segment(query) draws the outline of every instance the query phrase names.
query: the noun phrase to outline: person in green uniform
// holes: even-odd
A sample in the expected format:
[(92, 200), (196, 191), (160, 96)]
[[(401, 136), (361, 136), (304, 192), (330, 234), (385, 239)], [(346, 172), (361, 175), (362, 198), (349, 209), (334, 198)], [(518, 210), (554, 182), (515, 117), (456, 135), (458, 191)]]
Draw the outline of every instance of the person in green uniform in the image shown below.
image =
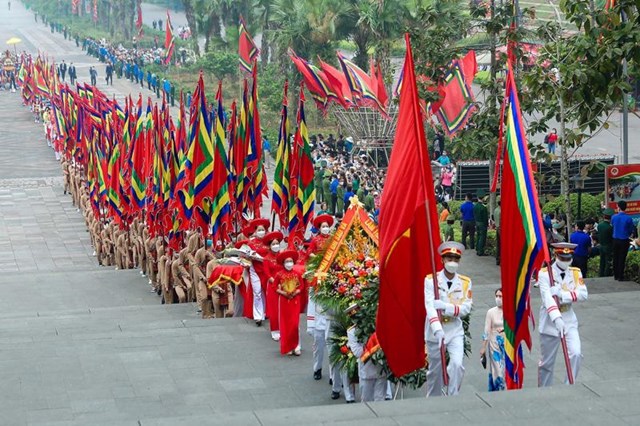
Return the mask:
[(598, 223), (597, 231), (597, 235), (600, 247), (599, 277), (612, 276), (612, 260), (613, 238), (613, 229), (610, 222), (612, 217), (615, 213), (614, 209), (608, 208), (603, 210), (603, 220)]
[(364, 203), (364, 200), (367, 192), (364, 187), (361, 186), (357, 191), (354, 188), (354, 192), (356, 192), (356, 194), (360, 202)]
[(473, 207), (473, 212), (476, 224), (476, 254), (479, 256), (485, 256), (484, 252), (486, 243), (488, 224), (488, 210), (484, 203), (484, 198), (486, 194), (482, 188), (477, 191), (477, 198), (478, 198)]
[(341, 177), (340, 182), (337, 188), (337, 195), (336, 216), (339, 217), (343, 217), (344, 211), (344, 198), (346, 187), (346, 182), (344, 177)]
[(324, 198), (323, 188), (322, 184), (324, 175), (324, 170), (321, 165), (317, 165), (316, 168), (314, 178), (314, 183), (316, 194), (317, 201), (321, 203), (326, 201)]
[(322, 184), (322, 191), (323, 201), (327, 203), (327, 207), (329, 212), (333, 211), (331, 192), (330, 187), (332, 176), (332, 172), (329, 170), (327, 170), (323, 177)]
[(352, 186), (351, 184), (354, 193), (357, 193), (360, 187), (360, 177), (356, 174), (354, 174), (352, 181)]
[(368, 189), (365, 196), (364, 201), (365, 209), (370, 213), (374, 212), (375, 208), (375, 200), (371, 190)]
[(441, 226), (441, 237), (443, 242), (452, 241), (454, 241), (454, 231), (453, 226), (455, 222), (455, 218), (451, 214), (447, 219)]

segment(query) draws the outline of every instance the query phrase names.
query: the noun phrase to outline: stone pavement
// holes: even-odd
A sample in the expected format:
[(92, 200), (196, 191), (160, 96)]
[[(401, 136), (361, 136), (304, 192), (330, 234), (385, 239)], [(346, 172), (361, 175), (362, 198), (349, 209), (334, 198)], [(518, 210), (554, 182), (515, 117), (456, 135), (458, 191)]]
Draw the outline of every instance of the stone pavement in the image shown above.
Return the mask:
[[(406, 391), (404, 401), (349, 405), (330, 399), (326, 379), (316, 383), (311, 376), (310, 340), (305, 333), (302, 357), (283, 358), (266, 330), (242, 319), (202, 321), (191, 304), (163, 306), (136, 271), (118, 271), (96, 265), (82, 218), (62, 191), (59, 165), (42, 137), (42, 128), (21, 104), (19, 95), (0, 91), (0, 333), (0, 423), (11, 425), (70, 425), (103, 424), (140, 425), (215, 424), (287, 424), (291, 423), (408, 424), (445, 421), (455, 424), (512, 424), (517, 416), (527, 424), (551, 423), (640, 423), (639, 393), (640, 359), (638, 352), (640, 287), (632, 283), (618, 283), (605, 279), (589, 280), (590, 300), (577, 308), (585, 357), (577, 386), (538, 390), (536, 384), (537, 336), (534, 332), (532, 353), (526, 353), (525, 390), (491, 395), (486, 390), (487, 372), (481, 368), (477, 355), (486, 310), (493, 304), (493, 290), (499, 286), (499, 272), (492, 259), (476, 257), (472, 250), (465, 257), (461, 271), (473, 277), (475, 305), (471, 322), (473, 355), (465, 361), (466, 375), (460, 398), (424, 400), (422, 391)], [(29, 40), (24, 46), (33, 52), (38, 46), (54, 49), (61, 57), (95, 63), (59, 35), (51, 35), (42, 24), (32, 29), (33, 18), (15, 3), (9, 17), (4, 9), (0, 13), (0, 41), (18, 33)], [(113, 88), (122, 96), (133, 88), (122, 80)], [(540, 296), (534, 289), (531, 302), (537, 317)], [(555, 366), (558, 382), (564, 375), (560, 358)]]

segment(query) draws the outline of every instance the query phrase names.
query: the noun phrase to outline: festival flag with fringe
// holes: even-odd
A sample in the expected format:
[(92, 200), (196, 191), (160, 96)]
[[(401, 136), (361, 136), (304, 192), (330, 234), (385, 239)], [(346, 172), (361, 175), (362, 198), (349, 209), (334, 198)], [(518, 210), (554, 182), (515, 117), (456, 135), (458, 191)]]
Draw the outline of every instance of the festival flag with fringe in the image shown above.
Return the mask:
[(239, 23), (239, 49), (238, 47), (240, 69), (247, 74), (252, 73), (252, 64), (257, 58), (260, 52), (247, 30), (245, 22), (242, 16), (240, 16)]
[(189, 166), (186, 171), (187, 179), (193, 192), (192, 220), (196, 220), (197, 226), (201, 227), (203, 234), (208, 234), (211, 214), (211, 204), (213, 192), (213, 172), (214, 168), (213, 157), (213, 143), (211, 137), (211, 127), (204, 88), (203, 74), (201, 73), (197, 84), (196, 117), (192, 122), (191, 134), (192, 138), (188, 156)]
[(317, 107), (323, 112), (326, 112), (329, 104), (329, 98), (338, 99), (337, 94), (333, 92), (323, 71), (313, 65), (304, 59), (297, 56), (293, 49), (289, 49), (289, 55), (292, 61), (302, 76), (305, 84), (315, 102)]
[(290, 176), (290, 200), (289, 207), (290, 211), (289, 220), (289, 234), (295, 243), (302, 240), (308, 224), (312, 221), (314, 215), (315, 193), (313, 161), (311, 153), (304, 109), (305, 98), (304, 95), (304, 83), (302, 83), (300, 89), (299, 106), (297, 120), (298, 128), (294, 137), (294, 143), (292, 159), (291, 163), (292, 165)]
[(260, 211), (263, 195), (266, 195), (268, 190), (267, 181), (267, 177), (264, 171), (264, 157), (262, 141), (262, 134), (258, 104), (258, 97), (257, 62), (254, 61), (252, 75), (253, 79), (248, 111), (248, 127), (249, 137), (247, 163), (248, 186), (247, 191), (250, 204), (249, 207), (255, 219), (261, 216)]
[(223, 121), (224, 115), (224, 111), (222, 95), (222, 82), (220, 81), (218, 87), (218, 91), (216, 95), (217, 105), (217, 111), (214, 124), (213, 183), (212, 181), (213, 191), (211, 222), (212, 226), (212, 239), (214, 243), (220, 241), (224, 242), (228, 241), (228, 235), (231, 225), (231, 203), (229, 189), (229, 166), (224, 144), (225, 144), (225, 133)]
[(173, 34), (173, 26), (172, 28), (169, 12), (167, 9), (166, 29), (165, 36), (165, 55), (163, 61), (163, 65), (168, 65), (170, 61), (174, 51), (175, 45), (175, 38)]
[(288, 81), (285, 80), (282, 108), (276, 156), (276, 166), (274, 176), (272, 199), (272, 212), (276, 214), (279, 219), (280, 227), (288, 228), (289, 173), (290, 147), (289, 136), (288, 107)]
[(445, 133), (449, 136), (453, 136), (464, 127), (471, 116), (476, 110), (475, 99), (471, 87), (471, 82), (466, 81), (463, 66), (459, 60), (453, 60), (445, 77), (442, 86), (445, 96), (440, 107), (436, 113)]
[(371, 77), (354, 63), (337, 51), (338, 58), (352, 94), (354, 102), (359, 106), (366, 107), (377, 108), (381, 113), (386, 114), (386, 107), (378, 96), (377, 91), (377, 82), (372, 81)]
[[(354, 103), (349, 85), (343, 72), (318, 58), (321, 69), (326, 77), (328, 85), (331, 93), (328, 93), (330, 100), (334, 100), (346, 109), (354, 106)], [(335, 93), (335, 99), (331, 97)]]
[(549, 255), (536, 186), (531, 166), (531, 161), (513, 73), (510, 68), (507, 77), (506, 88), (509, 104), (507, 108), (505, 148), (501, 185), (501, 205), (503, 217), (510, 219), (501, 223), (501, 272), (506, 361), (505, 366), (505, 377), (508, 390), (522, 388), (524, 380), (524, 364), (521, 346), (523, 342), (531, 350), (531, 338), (529, 326), (530, 311), (530, 282), (533, 271), (540, 268), (543, 262), (549, 262)]

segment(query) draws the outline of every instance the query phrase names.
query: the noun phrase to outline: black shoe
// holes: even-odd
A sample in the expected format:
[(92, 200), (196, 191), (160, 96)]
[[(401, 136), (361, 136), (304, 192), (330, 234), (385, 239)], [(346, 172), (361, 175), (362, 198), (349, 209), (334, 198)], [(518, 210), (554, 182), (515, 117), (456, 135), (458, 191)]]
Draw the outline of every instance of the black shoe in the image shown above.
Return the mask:
[(333, 381), (330, 377), (329, 381), (329, 385), (332, 386), (333, 385)]
[(332, 391), (331, 395), (331, 399), (333, 400), (337, 400), (340, 396), (340, 393), (338, 392)]
[(256, 322), (256, 326), (259, 327), (262, 325), (262, 320), (257, 320)]
[(314, 380), (321, 380), (322, 378), (322, 369), (318, 369), (320, 370), (315, 371), (313, 375)]
[(348, 404), (354, 403), (357, 401), (353, 400), (349, 400), (345, 402)]

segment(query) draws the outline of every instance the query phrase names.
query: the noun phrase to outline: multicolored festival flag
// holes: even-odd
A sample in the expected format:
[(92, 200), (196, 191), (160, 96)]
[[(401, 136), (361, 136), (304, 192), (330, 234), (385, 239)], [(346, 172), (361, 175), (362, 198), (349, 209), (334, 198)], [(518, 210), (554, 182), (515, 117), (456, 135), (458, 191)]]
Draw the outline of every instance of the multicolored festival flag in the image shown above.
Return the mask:
[(241, 70), (248, 74), (252, 73), (252, 64), (257, 58), (260, 52), (256, 46), (250, 34), (248, 33), (244, 19), (241, 16), (239, 20), (239, 47), (238, 51), (239, 55), (239, 62)]
[(445, 96), (441, 106), (437, 111), (438, 119), (444, 130), (449, 136), (453, 136), (461, 129), (465, 126), (468, 120), (476, 109), (475, 100), (471, 87), (471, 82), (466, 81), (462, 63), (458, 60), (453, 60), (443, 83)]
[(426, 313), (424, 299), (424, 281), (426, 276), (439, 270), (441, 261), (436, 251), (440, 243), (440, 235), (433, 181), (418, 94), (411, 46), (408, 33), (405, 37), (407, 48), (403, 74), (404, 78), (399, 107), (397, 128), (382, 199), (379, 224), (380, 236), (380, 276), (379, 299), (376, 328), (378, 338), (393, 374), (399, 377), (425, 366), (425, 347), (424, 333)]
[[(382, 102), (386, 99), (380, 99), (378, 95), (378, 82), (375, 80), (354, 63), (346, 58), (342, 53), (336, 52), (343, 71), (345, 75), (355, 102), (358, 106), (377, 108), (385, 115), (387, 105)], [(386, 98), (386, 90), (384, 95)]]
[(220, 81), (218, 87), (218, 91), (216, 95), (217, 107), (213, 131), (214, 146), (213, 159), (213, 180), (212, 213), (211, 217), (212, 231), (212, 238), (214, 242), (221, 241), (225, 242), (228, 241), (228, 233), (231, 229), (231, 201), (229, 191), (229, 165), (225, 148), (225, 134), (223, 122), (224, 116), (224, 112), (222, 94), (222, 82)]
[(274, 177), (272, 200), (272, 212), (279, 217), (280, 227), (288, 227), (288, 221), (289, 178), (289, 168), (290, 152), (288, 112), (288, 80), (284, 86), (283, 102), (281, 116), (276, 156), (276, 165)]
[(532, 170), (529, 152), (513, 73), (509, 69), (506, 87), (509, 104), (507, 108), (505, 150), (501, 186), (501, 207), (503, 217), (510, 219), (501, 223), (501, 279), (502, 283), (506, 362), (506, 384), (508, 389), (517, 389), (522, 387), (524, 379), (523, 373), (524, 365), (521, 346), (523, 342), (531, 349), (531, 339), (529, 327), (530, 309), (529, 293), (531, 276), (534, 270), (539, 268), (544, 261), (549, 261), (549, 254), (542, 222), (542, 217)]
[(165, 38), (165, 56), (163, 62), (165, 66), (169, 64), (174, 51), (175, 45), (175, 38), (173, 34), (173, 26), (172, 28), (169, 12), (167, 9), (166, 29)]

